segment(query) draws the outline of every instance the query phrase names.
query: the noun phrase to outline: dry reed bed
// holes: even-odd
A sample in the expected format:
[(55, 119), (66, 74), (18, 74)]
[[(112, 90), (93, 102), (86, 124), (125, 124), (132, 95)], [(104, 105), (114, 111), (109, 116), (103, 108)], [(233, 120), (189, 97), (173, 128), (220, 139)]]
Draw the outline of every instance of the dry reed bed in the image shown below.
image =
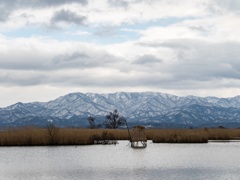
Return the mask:
[(206, 131), (202, 130), (193, 130), (183, 129), (185, 130), (179, 129), (172, 129), (170, 130), (149, 130), (147, 131), (147, 135), (148, 139), (153, 139), (151, 140), (155, 143), (207, 143), (208, 141), (208, 134)]
[(0, 146), (34, 146), (57, 145), (86, 145), (93, 144), (94, 140), (97, 139), (101, 140), (104, 139), (109, 139), (123, 140), (128, 139), (128, 135), (126, 130), (114, 130), (108, 129), (110, 130), (100, 129), (92, 129), (70, 128), (52, 128), (54, 129), (43, 128), (27, 127), (29, 128), (8, 129), (0, 132)]
[(210, 140), (228, 140), (235, 139), (240, 137), (240, 129), (210, 129), (204, 128), (206, 129), (165, 129), (167, 130), (160, 129), (162, 130), (156, 129), (152, 129), (146, 130), (147, 138), (153, 140), (153, 142), (158, 143), (207, 143), (209, 139)]
[[(51, 129), (47, 128), (42, 128), (29, 127), (25, 128), (11, 129), (5, 130), (0, 132), (0, 146), (33, 146), (56, 145), (84, 145), (93, 144), (94, 140), (129, 140), (129, 135), (127, 130), (113, 129), (92, 129), (70, 128), (55, 128), (55, 127)], [(155, 143), (205, 143), (209, 140), (228, 140), (233, 139), (240, 136), (240, 129), (203, 129), (166, 129), (146, 129), (147, 140), (151, 140)]]

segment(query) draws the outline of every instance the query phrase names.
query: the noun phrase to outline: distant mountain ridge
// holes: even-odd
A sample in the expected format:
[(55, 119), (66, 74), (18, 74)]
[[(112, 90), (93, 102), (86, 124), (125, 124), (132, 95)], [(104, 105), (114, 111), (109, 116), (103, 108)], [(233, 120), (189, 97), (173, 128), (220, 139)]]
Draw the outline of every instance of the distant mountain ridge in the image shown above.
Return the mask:
[(115, 109), (128, 120), (129, 124), (141, 124), (159, 127), (193, 127), (216, 126), (220, 125), (227, 126), (240, 127), (240, 96), (229, 98), (205, 97), (205, 98), (193, 96), (180, 97), (173, 95), (154, 92), (121, 92), (105, 94), (91, 93), (71, 93), (48, 102), (18, 103), (12, 105), (5, 108), (0, 108), (0, 127), (33, 125), (38, 126), (45, 126), (50, 122), (52, 122), (59, 126), (87, 126), (87, 117), (92, 116), (96, 117), (96, 120), (99, 124), (109, 112)]

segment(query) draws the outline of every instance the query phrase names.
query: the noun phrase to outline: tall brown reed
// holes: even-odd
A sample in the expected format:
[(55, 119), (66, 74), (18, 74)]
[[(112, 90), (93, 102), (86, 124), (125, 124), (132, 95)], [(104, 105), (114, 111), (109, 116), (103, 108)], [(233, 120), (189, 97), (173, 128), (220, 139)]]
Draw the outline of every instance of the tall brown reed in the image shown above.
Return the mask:
[(128, 139), (128, 135), (126, 130), (100, 129), (92, 129), (70, 128), (63, 128), (51, 127), (54, 129), (44, 128), (28, 127), (26, 128), (10, 129), (0, 132), (0, 146), (25, 146), (42, 145), (40, 146), (49, 145), (82, 145), (93, 144), (94, 140), (98, 138), (104, 140), (106, 139), (111, 140), (121, 140)]
[[(0, 132), (0, 146), (25, 146), (64, 145), (84, 145), (93, 144), (95, 140), (129, 140), (129, 135), (127, 130), (115, 129), (92, 129), (70, 128), (60, 128), (54, 127), (53, 132), (46, 128), (26, 127), (24, 128), (10, 129), (6, 129)], [(209, 140), (227, 140), (236, 138), (240, 138), (240, 129), (203, 129), (196, 129), (192, 130), (188, 129), (146, 129), (147, 140), (152, 140), (156, 143), (205, 143)]]
[(156, 130), (152, 129), (154, 130), (149, 130), (147, 131), (147, 135), (148, 139), (153, 139), (151, 140), (155, 143), (207, 143), (208, 141), (208, 133), (203, 130), (185, 130), (187, 129), (181, 130), (177, 129), (165, 130)]

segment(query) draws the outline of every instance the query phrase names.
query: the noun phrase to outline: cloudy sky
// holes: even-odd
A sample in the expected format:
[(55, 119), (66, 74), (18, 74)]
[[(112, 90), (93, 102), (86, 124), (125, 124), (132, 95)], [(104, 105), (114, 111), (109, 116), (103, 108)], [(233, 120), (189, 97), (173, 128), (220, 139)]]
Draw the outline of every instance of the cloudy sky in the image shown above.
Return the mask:
[(133, 92), (154, 91), (184, 96), (188, 95), (205, 96), (232, 97), (240, 94), (240, 0), (118, 0), (0, 0), (0, 107), (4, 107), (17, 102), (47, 101), (72, 92), (90, 92), (105, 93), (123, 91)]

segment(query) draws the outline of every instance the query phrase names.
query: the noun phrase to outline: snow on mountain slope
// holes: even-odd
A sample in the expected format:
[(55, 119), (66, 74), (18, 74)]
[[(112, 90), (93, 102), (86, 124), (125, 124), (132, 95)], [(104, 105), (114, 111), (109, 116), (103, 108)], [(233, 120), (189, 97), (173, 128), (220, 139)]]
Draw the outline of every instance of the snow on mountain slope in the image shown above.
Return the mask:
[(27, 121), (31, 121), (34, 117), (34, 122), (38, 121), (38, 119), (43, 119), (48, 120), (51, 118), (63, 123), (67, 122), (68, 123), (73, 122), (77, 123), (77, 119), (85, 119), (89, 116), (99, 117), (103, 117), (116, 108), (120, 113), (120, 114), (127, 118), (129, 122), (156, 123), (177, 123), (189, 125), (199, 125), (209, 123), (222, 123), (235, 122), (240, 123), (240, 95), (232, 98), (225, 98), (209, 97), (203, 98), (194, 96), (180, 97), (173, 95), (154, 92), (144, 92), (140, 93), (132, 92), (121, 92), (105, 94), (89, 93), (76, 93), (71, 93), (48, 102), (44, 103), (35, 102), (33, 103), (19, 103), (0, 109), (0, 125), (5, 125), (9, 123), (15, 123), (24, 125)]

